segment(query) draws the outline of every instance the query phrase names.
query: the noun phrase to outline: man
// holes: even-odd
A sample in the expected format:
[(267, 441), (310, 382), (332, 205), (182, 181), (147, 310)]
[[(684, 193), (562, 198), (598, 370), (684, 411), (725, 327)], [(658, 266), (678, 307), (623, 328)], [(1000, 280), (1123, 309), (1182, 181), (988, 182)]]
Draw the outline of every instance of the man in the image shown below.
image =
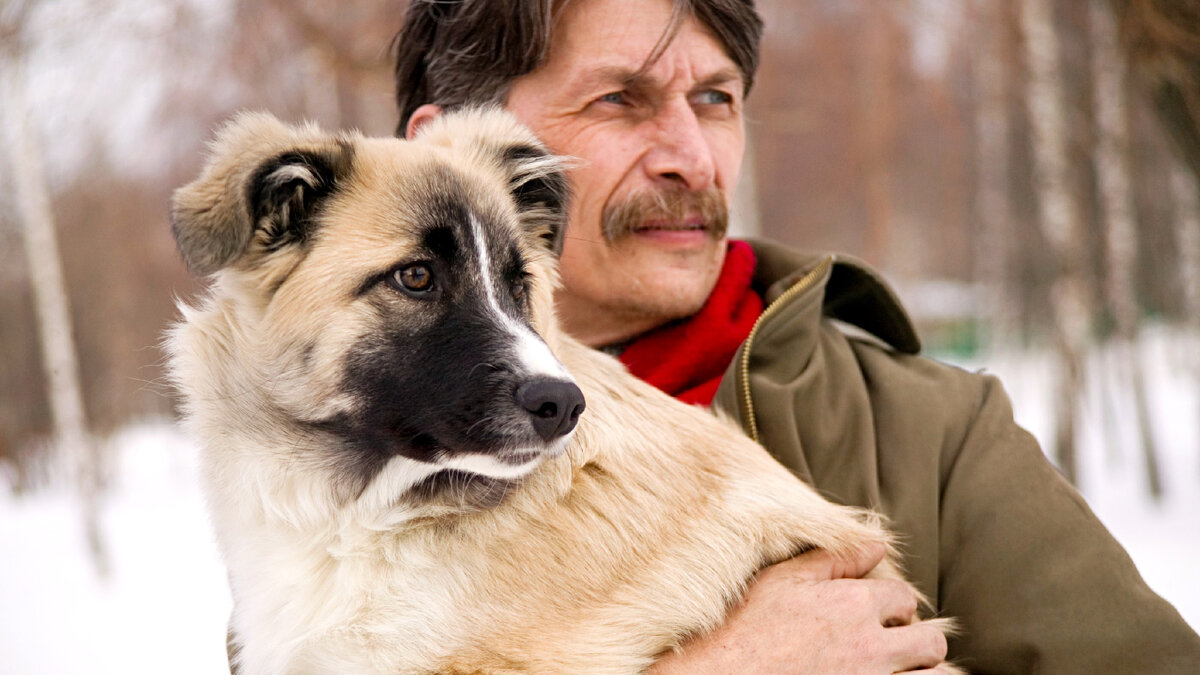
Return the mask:
[[(939, 611), (960, 619), (964, 632), (949, 644), (949, 657), (977, 672), (1200, 672), (1200, 640), (1171, 607), (1146, 588), (1130, 561), (1074, 491), (1048, 465), (1033, 439), (1014, 424), (1005, 394), (994, 379), (964, 372), (918, 357), (919, 342), (899, 305), (874, 274), (857, 263), (795, 253), (767, 243), (728, 242), (724, 228), (744, 149), (743, 103), (754, 76), (762, 25), (750, 0), (413, 0), (398, 38), (396, 75), (401, 133), (410, 134), (446, 107), (485, 102), (503, 103), (558, 153), (580, 159), (571, 176), (573, 197), (562, 253), (563, 289), (556, 300), (565, 328), (590, 345), (619, 353), (632, 371), (686, 401), (712, 404), (727, 411), (792, 470), (838, 501), (877, 508), (888, 514), (904, 543), (906, 570)], [(891, 626), (914, 611), (917, 601), (892, 585), (859, 578), (883, 555), (880, 551), (842, 564), (817, 551), (762, 571), (723, 628), (657, 663), (657, 672), (900, 672), (928, 668), (948, 653), (940, 634), (922, 626)]]

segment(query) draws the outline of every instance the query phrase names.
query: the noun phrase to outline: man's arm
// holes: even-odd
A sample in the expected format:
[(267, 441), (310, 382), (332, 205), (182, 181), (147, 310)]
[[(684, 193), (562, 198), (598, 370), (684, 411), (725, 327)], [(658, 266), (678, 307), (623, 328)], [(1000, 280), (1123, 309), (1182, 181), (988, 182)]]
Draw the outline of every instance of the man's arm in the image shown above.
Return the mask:
[(840, 561), (823, 551), (813, 551), (762, 570), (752, 582), (740, 604), (732, 610), (725, 623), (711, 634), (689, 641), (680, 652), (667, 655), (648, 672), (655, 674), (760, 672), (783, 673), (886, 673), (914, 671), (935, 666), (946, 658), (947, 644), (940, 630), (932, 625), (905, 625), (915, 617), (918, 601), (906, 584), (892, 580), (861, 579), (882, 560), (885, 551), (880, 544), (852, 560)]
[(984, 380), (981, 404), (962, 445), (946, 460), (939, 521), (939, 609), (960, 621), (963, 634), (951, 640), (951, 656), (962, 654), (964, 667), (985, 672), (1124, 673), (1200, 673), (1200, 640), (1170, 605), (1146, 586), (1128, 555), (1092, 513), (1081, 496), (1048, 463), (1034, 438), (1014, 423), (1008, 399), (997, 379)]

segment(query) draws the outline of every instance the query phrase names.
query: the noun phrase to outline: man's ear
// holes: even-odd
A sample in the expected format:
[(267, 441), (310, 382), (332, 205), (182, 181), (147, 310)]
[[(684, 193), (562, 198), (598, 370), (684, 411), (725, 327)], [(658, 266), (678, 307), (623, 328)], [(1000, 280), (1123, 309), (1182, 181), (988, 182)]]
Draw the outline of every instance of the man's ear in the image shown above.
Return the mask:
[(416, 109), (410, 117), (406, 126), (405, 137), (408, 141), (414, 139), (422, 126), (439, 116), (442, 112), (442, 106), (427, 103), (420, 106)]
[(349, 139), (325, 135), (312, 126), (292, 127), (265, 113), (240, 113), (218, 132), (202, 176), (173, 193), (171, 208), (171, 222), (177, 246), (188, 267), (196, 274), (210, 274), (229, 266), (251, 253), (267, 254), (305, 243), (312, 231), (316, 210), (349, 170), (353, 152)]

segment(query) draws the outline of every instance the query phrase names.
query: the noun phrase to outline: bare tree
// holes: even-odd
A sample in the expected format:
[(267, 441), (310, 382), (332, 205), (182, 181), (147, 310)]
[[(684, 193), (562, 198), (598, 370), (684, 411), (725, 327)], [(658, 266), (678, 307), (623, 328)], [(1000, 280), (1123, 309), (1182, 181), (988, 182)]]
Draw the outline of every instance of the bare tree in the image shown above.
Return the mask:
[(1076, 436), (1078, 404), (1082, 390), (1084, 353), (1088, 339), (1090, 319), (1084, 270), (1086, 255), (1083, 245), (1082, 218), (1072, 192), (1067, 138), (1068, 132), (1062, 67), (1054, 14), (1054, 3), (1047, 0), (1023, 0), (1021, 4), (1021, 23), (1023, 28), (1026, 63), (1029, 76), (1026, 98), (1033, 135), (1034, 173), (1038, 200), (1039, 222), (1046, 240), (1059, 263), (1059, 269), (1051, 290), (1054, 339), (1060, 367), (1055, 388), (1056, 428), (1053, 454), (1061, 471), (1073, 483), (1077, 477)]
[(973, 4), (973, 22), (979, 30), (973, 31), (980, 37), (971, 44), (972, 81), (975, 88), (974, 124), (976, 143), (976, 205), (977, 233), (975, 238), (974, 265), (976, 279), (987, 288), (989, 300), (987, 308), (989, 330), (984, 340), (989, 348), (1014, 343), (1018, 311), (1010, 289), (1015, 285), (1011, 277), (1012, 242), (1016, 239), (1013, 229), (1015, 218), (1011, 206), (1011, 189), (1009, 174), (1011, 169), (1009, 99), (1010, 74), (1005, 53), (1005, 13), (1010, 5), (989, 0), (979, 0)]
[(1092, 2), (1088, 19), (1090, 27), (1094, 109), (1098, 128), (1093, 159), (1099, 186), (1098, 194), (1101, 214), (1106, 225), (1105, 238), (1107, 258), (1106, 295), (1115, 323), (1115, 338), (1109, 348), (1114, 361), (1112, 371), (1117, 378), (1116, 393), (1127, 392), (1131, 397), (1150, 494), (1156, 499), (1162, 495), (1162, 480), (1146, 395), (1146, 385), (1138, 343), (1139, 325), (1139, 309), (1135, 294), (1135, 271), (1138, 255), (1138, 243), (1130, 169), (1129, 118), (1126, 65), (1118, 43), (1116, 24), (1110, 6)]
[(761, 237), (762, 231), (759, 213), (757, 185), (757, 154), (758, 139), (754, 133), (747, 134), (745, 152), (741, 171), (731, 210), (730, 235), (737, 237)]
[[(1185, 313), (1189, 324), (1200, 339), (1200, 190), (1194, 177), (1180, 161), (1171, 162), (1170, 172), (1171, 196), (1174, 208), (1176, 240), (1180, 253), (1179, 259), (1181, 283), (1183, 289)], [(1200, 375), (1200, 351), (1198, 349), (1196, 362), (1197, 370)]]
[(1130, 57), (1138, 67), (1159, 115), (1175, 147), (1196, 177), (1200, 181), (1200, 3), (1181, 0), (1110, 0), (1118, 14), (1123, 41)]
[(102, 576), (107, 574), (108, 562), (99, 522), (101, 459), (97, 445), (88, 433), (66, 285), (61, 263), (38, 129), (31, 121), (26, 100), (26, 78), (23, 66), (22, 31), (33, 3), (23, 2), (8, 6), (0, 18), (0, 37), (3, 47), (3, 62), (0, 74), (3, 118), (16, 202), (33, 293), (45, 375), (47, 380), (56, 446), (72, 470), (79, 491), (86, 537), (93, 560)]
[(885, 267), (889, 262), (895, 219), (895, 202), (893, 192), (893, 172), (897, 119), (894, 64), (899, 50), (901, 28), (890, 10), (870, 12), (866, 18), (866, 43), (863, 50), (865, 76), (861, 78), (858, 96), (860, 108), (858, 117), (861, 127), (858, 134), (861, 144), (866, 211), (868, 216), (865, 250), (866, 258)]
[[(1170, 162), (1169, 200), (1173, 206), (1174, 243), (1178, 246), (1183, 312), (1194, 339), (1200, 339), (1200, 193), (1200, 4), (1175, 0), (1110, 0), (1118, 17), (1122, 41), (1140, 82), (1144, 86), (1169, 137), (1177, 159)], [(1191, 365), (1200, 389), (1200, 359), (1194, 350)]]
[[(1195, 390), (1200, 394), (1200, 192), (1195, 175), (1179, 160), (1170, 162), (1170, 173), (1171, 199), (1174, 212), (1175, 240), (1180, 252), (1179, 264), (1186, 320), (1186, 324), (1190, 330), (1191, 348), (1186, 365), (1195, 381)], [(1200, 423), (1200, 408), (1194, 419)]]
[[(369, 133), (390, 133), (395, 126), (395, 111), (392, 102), (390, 61), (387, 48), (390, 38), (399, 27), (404, 4), (390, 0), (364, 0), (353, 3), (330, 3), (317, 0), (235, 0), (233, 6), (237, 17), (229, 57), (238, 78), (261, 85), (255, 95), (258, 105), (265, 105), (279, 113), (312, 118), (332, 128), (357, 127)], [(289, 58), (280, 60), (280, 53), (287, 53)]]

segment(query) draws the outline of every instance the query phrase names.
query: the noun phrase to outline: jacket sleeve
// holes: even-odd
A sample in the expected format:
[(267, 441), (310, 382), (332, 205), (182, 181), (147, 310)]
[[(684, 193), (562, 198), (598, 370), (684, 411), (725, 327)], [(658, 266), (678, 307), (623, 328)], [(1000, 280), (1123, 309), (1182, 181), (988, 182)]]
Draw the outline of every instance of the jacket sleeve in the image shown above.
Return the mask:
[(1200, 640), (1172, 606), (1148, 588), (1129, 557), (1090, 510), (1083, 499), (1052, 467), (1031, 435), (1015, 424), (1007, 396), (996, 378), (985, 377), (977, 413), (957, 451), (946, 449), (939, 519), (939, 607), (944, 614), (959, 618), (965, 631), (951, 642), (951, 657), (974, 673), (1200, 673)]

